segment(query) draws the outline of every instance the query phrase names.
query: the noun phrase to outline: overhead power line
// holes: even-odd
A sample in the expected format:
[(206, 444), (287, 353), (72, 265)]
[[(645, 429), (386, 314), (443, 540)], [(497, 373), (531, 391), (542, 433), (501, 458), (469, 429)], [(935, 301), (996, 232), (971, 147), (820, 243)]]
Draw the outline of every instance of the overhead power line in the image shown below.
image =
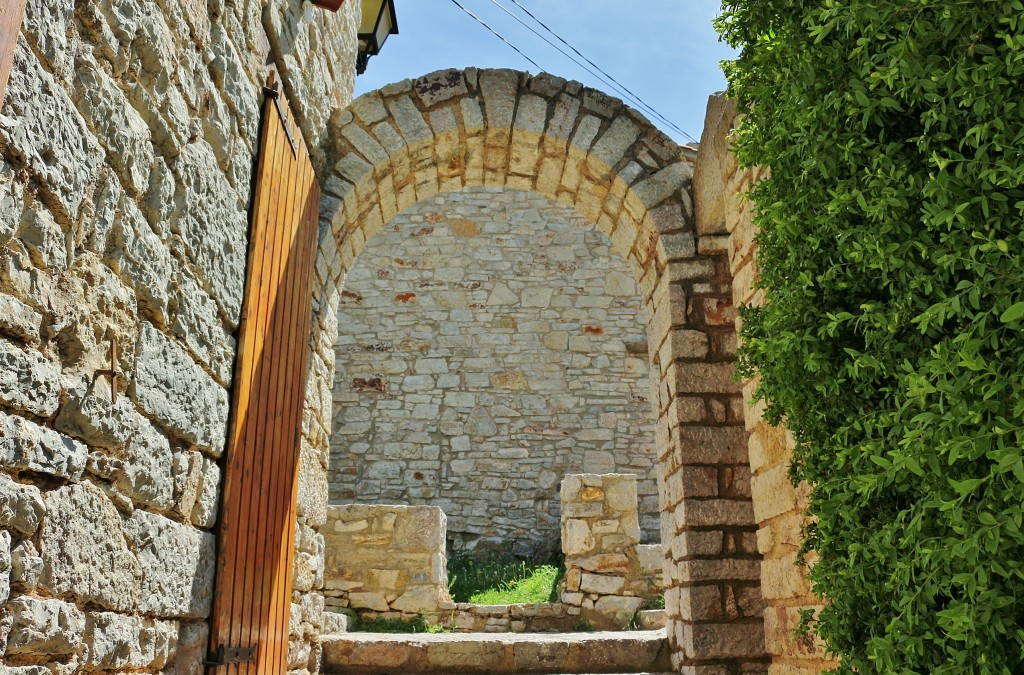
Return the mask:
[(640, 97), (583, 54), (558, 33), (548, 26), (517, 0), (509, 0), (517, 7), (544, 29), (602, 75), (598, 75), (579, 62), (545, 37), (529, 26), (496, 0), (489, 0), (494, 4), (548, 43), (592, 75), (614, 87), (623, 94), (625, 98), (630, 98), (655, 117), (693, 142), (699, 142), (695, 138), (660, 113)]
[(456, 0), (451, 0), (454, 4), (493, 34), (535, 66), (539, 71), (543, 71), (543, 68), (529, 57), (517, 47), (477, 16), (470, 11)]
[[(511, 0), (514, 4), (545, 30), (565, 45), (583, 60), (585, 64), (553, 42), (496, 0), (489, 1), (496, 6), (549, 45), (568, 58), (579, 67), (617, 92), (624, 98), (694, 143), (698, 142), (695, 138), (663, 115), (632, 91), (598, 66), (516, 0)], [(451, 0), (455, 5), (528, 61), (540, 71), (545, 70), (538, 63), (480, 18), (456, 0)]]

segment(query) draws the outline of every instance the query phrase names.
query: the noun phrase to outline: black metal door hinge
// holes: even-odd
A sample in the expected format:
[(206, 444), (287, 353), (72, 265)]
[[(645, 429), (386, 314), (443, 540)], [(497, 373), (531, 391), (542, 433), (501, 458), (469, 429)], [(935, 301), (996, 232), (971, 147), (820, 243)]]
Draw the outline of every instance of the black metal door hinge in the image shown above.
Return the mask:
[(252, 662), (256, 660), (256, 646), (244, 647), (229, 647), (221, 644), (204, 662), (205, 665), (212, 666), (220, 666)]
[(293, 157), (297, 157), (297, 150), (296, 143), (291, 131), (287, 115), (281, 100), (281, 86), (279, 82), (272, 79), (269, 84), (263, 87), (264, 94), (274, 101), (276, 107), (285, 133), (293, 153)]

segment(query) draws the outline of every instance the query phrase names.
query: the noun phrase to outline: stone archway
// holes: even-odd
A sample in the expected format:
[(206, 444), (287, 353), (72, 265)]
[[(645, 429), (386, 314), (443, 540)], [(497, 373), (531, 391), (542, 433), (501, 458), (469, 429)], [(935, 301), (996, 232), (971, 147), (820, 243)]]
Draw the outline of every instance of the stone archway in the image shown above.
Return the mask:
[(691, 195), (692, 153), (676, 145), (636, 112), (603, 93), (548, 75), (531, 76), (511, 70), (443, 71), (394, 84), (360, 98), (334, 118), (319, 162), (324, 192), (314, 305), (311, 385), (307, 394), (307, 437), (327, 440), (337, 310), (346, 274), (370, 237), (401, 210), (438, 194), (473, 186), (501, 186), (536, 192), (569, 205), (611, 239), (615, 251), (630, 263), (644, 298), (652, 371), (662, 528), (673, 665), (687, 673), (740, 673), (766, 670), (760, 579), (741, 389), (732, 374), (735, 332), (727, 237), (697, 237)]

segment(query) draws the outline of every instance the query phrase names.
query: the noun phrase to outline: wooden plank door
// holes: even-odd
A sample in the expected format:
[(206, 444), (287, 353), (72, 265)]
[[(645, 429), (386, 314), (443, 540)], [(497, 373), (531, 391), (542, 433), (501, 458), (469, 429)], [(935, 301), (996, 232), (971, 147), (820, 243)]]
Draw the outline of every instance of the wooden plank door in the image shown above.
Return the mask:
[(27, 0), (1, 0), (0, 5), (0, 108), (2, 106), (19, 33)]
[(265, 104), (251, 226), (247, 277), (233, 389), (233, 404), (226, 461), (208, 672), (219, 675), (284, 674), (287, 664), (299, 450), (311, 308), (313, 260), (318, 223), (320, 192), (308, 154), (283, 94), (272, 95), (270, 88)]

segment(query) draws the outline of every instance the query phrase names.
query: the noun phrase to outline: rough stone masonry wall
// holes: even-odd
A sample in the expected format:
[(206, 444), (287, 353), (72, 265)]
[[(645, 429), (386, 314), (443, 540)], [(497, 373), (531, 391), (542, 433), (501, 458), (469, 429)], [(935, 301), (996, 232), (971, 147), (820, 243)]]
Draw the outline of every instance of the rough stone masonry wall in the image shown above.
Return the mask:
[(334, 505), (328, 508), (328, 525), (325, 529), (326, 559), (324, 592), (328, 607), (380, 613), (404, 613), (415, 614), (435, 612), (442, 604), (451, 605), (447, 587), (446, 526), (445, 513), (438, 507), (373, 505)]
[(339, 314), (331, 475), (331, 500), (365, 503), (431, 504), (443, 508), (449, 519), (448, 532), (458, 548), (479, 538), (511, 539), (532, 549), (557, 550), (559, 534), (558, 482), (565, 473), (632, 473), (640, 477), (641, 523), (646, 539), (657, 541), (660, 529), (646, 339), (640, 293), (626, 262), (608, 250), (611, 242), (569, 208), (537, 194), (501, 188), (475, 188), (443, 194), (400, 213), (366, 248), (347, 277)]
[[(267, 23), (288, 27), (269, 41), (262, 26), (263, 3), (258, 0), (160, 1), (144, 0), (29, 0), (0, 119), (0, 604), (0, 662), (28, 675), (32, 664), (47, 664), (57, 673), (81, 669), (198, 674), (206, 649), (214, 567), (214, 537), (235, 345), (243, 290), (249, 202), (265, 61), (272, 51), (310, 128), (351, 97), (351, 75), (315, 68), (317, 60), (354, 53), (354, 9), (327, 18), (286, 0), (272, 1)], [(111, 345), (117, 341), (117, 402), (111, 392)], [(302, 522), (316, 527), (320, 507), (306, 506)], [(303, 550), (316, 551), (316, 534), (303, 527)], [(316, 668), (315, 658), (299, 659), (296, 669)], [(310, 84), (337, 91), (325, 100)]]
[(631, 621), (645, 599), (657, 595), (661, 589), (654, 587), (653, 575), (645, 580), (638, 553), (639, 535), (636, 506), (636, 476), (611, 474), (604, 475), (578, 474), (566, 476), (561, 485), (562, 517), (562, 549), (565, 556), (565, 575), (560, 584), (560, 598), (565, 603), (580, 608), (582, 618), (599, 629), (622, 629)]
[[(766, 648), (772, 657), (769, 675), (812, 675), (834, 667), (835, 663), (825, 658), (824, 644), (809, 637), (796, 637), (801, 609), (820, 609), (820, 599), (814, 596), (801, 568), (796, 565), (805, 518), (807, 486), (793, 487), (787, 473), (795, 442), (785, 427), (773, 427), (763, 419), (763, 403), (751, 404), (757, 380), (744, 383), (745, 419), (749, 435), (749, 458), (753, 475), (751, 483), (754, 513), (758, 523), (757, 546), (764, 558), (761, 569), (761, 592), (767, 605), (764, 611)], [(729, 236), (729, 256), (733, 277), (733, 292), (735, 305), (756, 305), (762, 301), (763, 292), (754, 288), (757, 275), (755, 229), (752, 219), (753, 207), (741, 194), (766, 173), (762, 168), (741, 170), (729, 150), (729, 137), (738, 122), (735, 103), (719, 95), (711, 96), (694, 179), (694, 186), (698, 231), (708, 236)]]

